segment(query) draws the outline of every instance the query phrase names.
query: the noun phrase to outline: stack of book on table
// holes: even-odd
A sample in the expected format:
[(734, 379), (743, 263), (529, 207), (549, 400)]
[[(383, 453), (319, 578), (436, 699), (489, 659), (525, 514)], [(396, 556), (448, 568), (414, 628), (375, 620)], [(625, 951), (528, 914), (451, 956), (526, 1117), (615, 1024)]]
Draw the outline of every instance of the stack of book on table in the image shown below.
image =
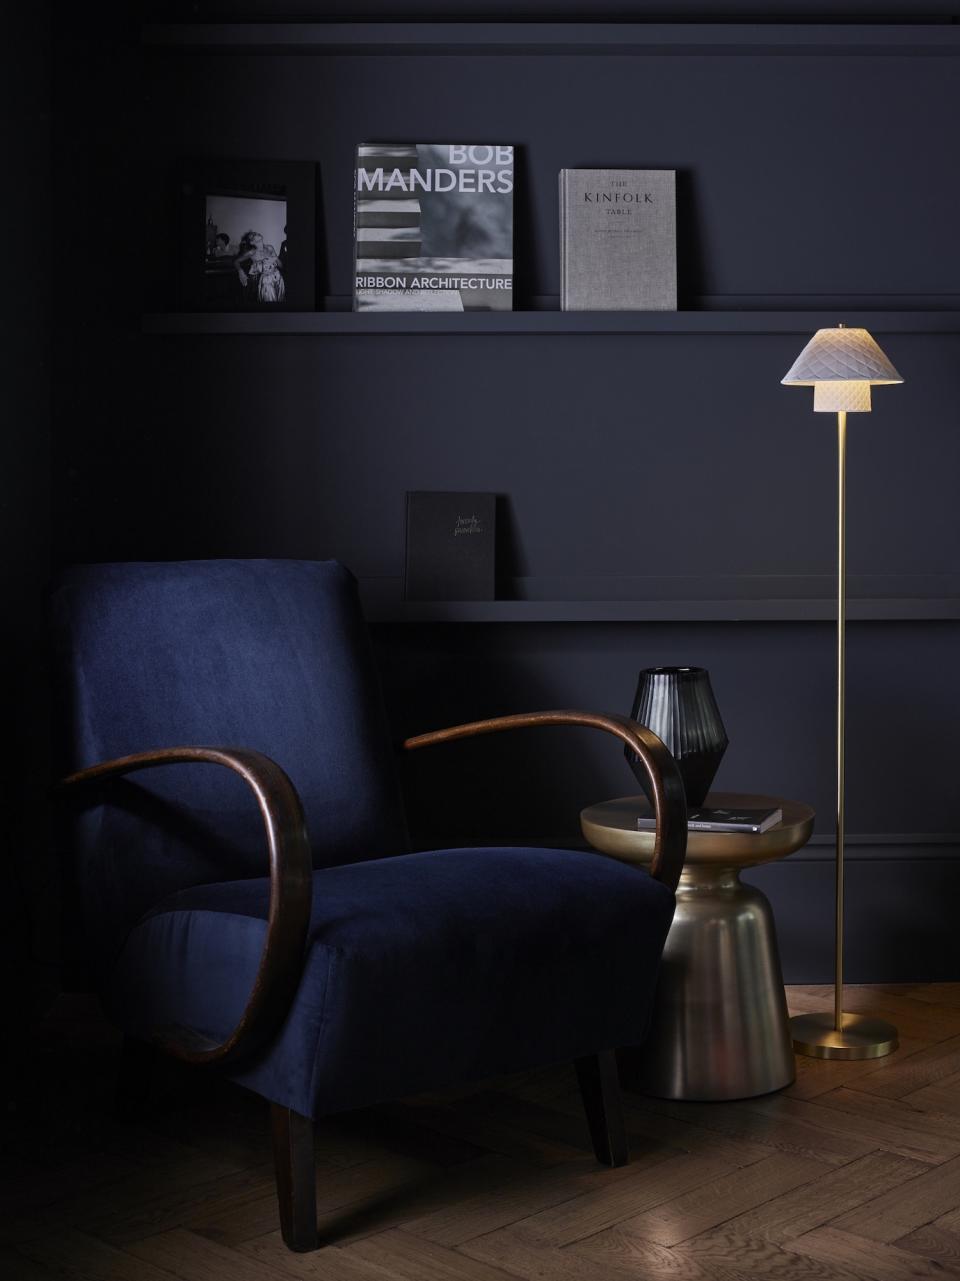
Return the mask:
[[(741, 809), (699, 807), (690, 810), (688, 814), (688, 831), (748, 833), (763, 833), (782, 821), (782, 808), (764, 809), (749, 808)], [(637, 817), (637, 827), (641, 830), (653, 830), (657, 824), (652, 814)]]

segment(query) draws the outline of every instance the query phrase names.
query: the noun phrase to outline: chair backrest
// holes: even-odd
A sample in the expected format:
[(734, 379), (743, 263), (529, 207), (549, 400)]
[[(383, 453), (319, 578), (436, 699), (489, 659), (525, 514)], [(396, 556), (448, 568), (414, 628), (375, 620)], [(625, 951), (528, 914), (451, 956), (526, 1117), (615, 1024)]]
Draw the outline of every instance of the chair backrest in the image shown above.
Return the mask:
[[(66, 772), (150, 748), (201, 745), (255, 748), (276, 760), (290, 776), (303, 801), (315, 867), (403, 853), (408, 842), (373, 655), (351, 575), (336, 562), (232, 560), (85, 565), (62, 573), (51, 598), (60, 728), (60, 767)], [(177, 765), (139, 772), (109, 787), (109, 803), (85, 811), (72, 825), (68, 839), (67, 908), (78, 909), (90, 962), (99, 970), (143, 912), (168, 894), (191, 885), (267, 874), (260, 818), (248, 788), (229, 771), (211, 765)]]

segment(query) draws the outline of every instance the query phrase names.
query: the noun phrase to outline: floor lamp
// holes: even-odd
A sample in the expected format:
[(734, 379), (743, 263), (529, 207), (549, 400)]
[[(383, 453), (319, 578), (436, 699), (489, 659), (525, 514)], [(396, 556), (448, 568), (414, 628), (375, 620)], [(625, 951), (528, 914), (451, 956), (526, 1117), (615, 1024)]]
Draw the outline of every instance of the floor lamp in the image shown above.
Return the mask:
[(901, 377), (866, 329), (840, 327), (821, 329), (810, 340), (782, 381), (784, 385), (814, 386), (814, 412), (836, 412), (838, 427), (838, 559), (836, 744), (837, 750), (835, 973), (834, 1011), (797, 1015), (790, 1022), (796, 1052), (815, 1057), (838, 1059), (868, 1059), (892, 1053), (898, 1046), (897, 1029), (885, 1021), (843, 1011), (844, 857), (844, 721), (845, 681), (845, 490), (847, 414), (871, 411), (871, 386), (902, 383)]

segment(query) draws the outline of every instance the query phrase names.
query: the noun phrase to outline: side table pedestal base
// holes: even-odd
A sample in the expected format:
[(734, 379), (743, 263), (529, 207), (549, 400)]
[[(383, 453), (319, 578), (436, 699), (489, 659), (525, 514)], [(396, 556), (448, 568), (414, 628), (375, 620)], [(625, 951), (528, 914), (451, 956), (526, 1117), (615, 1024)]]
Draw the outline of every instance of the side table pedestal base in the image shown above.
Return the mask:
[(663, 1098), (711, 1101), (746, 1098), (773, 1092), (794, 1081), (795, 1065), (773, 917), (767, 898), (758, 890), (741, 882), (737, 869), (694, 864), (685, 871), (678, 889), (676, 911), (663, 956), (648, 1039), (642, 1048), (623, 1052), (621, 1068), (626, 1086)]

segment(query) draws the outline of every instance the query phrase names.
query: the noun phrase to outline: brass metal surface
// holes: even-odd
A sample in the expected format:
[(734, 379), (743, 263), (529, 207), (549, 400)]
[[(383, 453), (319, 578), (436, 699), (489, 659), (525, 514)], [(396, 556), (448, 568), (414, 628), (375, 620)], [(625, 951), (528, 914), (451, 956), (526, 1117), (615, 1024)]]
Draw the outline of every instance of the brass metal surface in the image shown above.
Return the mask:
[(837, 415), (838, 429), (838, 591), (837, 634), (836, 781), (835, 900), (835, 967), (834, 1028), (839, 1030), (843, 1025), (844, 856), (845, 808), (844, 770), (845, 766), (845, 615), (846, 581), (845, 532), (846, 488), (846, 413), (840, 410)]
[(837, 414), (838, 450), (838, 524), (837, 539), (838, 561), (836, 733), (835, 954), (834, 1005), (832, 1018), (825, 1013), (805, 1015), (793, 1020), (793, 1044), (797, 1052), (815, 1057), (849, 1059), (881, 1057), (895, 1050), (898, 1044), (896, 1028), (883, 1021), (843, 1013), (844, 930), (845, 744), (845, 736), (846, 496), (847, 415), (841, 410)]
[[(775, 797), (719, 792), (708, 795), (708, 806), (783, 808), (783, 821), (765, 833), (725, 833), (689, 832), (687, 858), (676, 894), (676, 911), (664, 951), (648, 1037), (643, 1047), (621, 1055), (625, 1082), (647, 1093), (667, 1098), (714, 1101), (753, 1097), (785, 1087), (794, 1080), (795, 1067), (774, 923), (769, 903), (760, 891), (739, 881), (740, 869), (782, 857), (801, 847), (811, 834), (815, 814), (809, 806)], [(636, 829), (637, 814), (649, 812), (644, 798), (635, 795), (589, 807), (580, 814), (583, 833), (593, 847), (627, 862), (649, 863), (653, 832)]]
[[(689, 831), (684, 876), (690, 876), (693, 866), (706, 865), (727, 868), (741, 868), (776, 860), (802, 847), (812, 834), (814, 811), (808, 805), (772, 796), (727, 792), (711, 792), (704, 803), (711, 807), (738, 808), (783, 808), (783, 821), (764, 833), (742, 833)], [(651, 813), (645, 797), (638, 795), (618, 798), (585, 808), (581, 813), (581, 826), (585, 839), (595, 848), (624, 861), (645, 864), (650, 862), (654, 846), (654, 831), (637, 829), (637, 816)]]
[(882, 1057), (895, 1051), (899, 1044), (897, 1029), (886, 1021), (859, 1014), (842, 1013), (842, 1030), (837, 1031), (835, 1013), (825, 1012), (800, 1014), (789, 1021), (794, 1047), (798, 1053), (818, 1058), (848, 1060), (860, 1060)]

